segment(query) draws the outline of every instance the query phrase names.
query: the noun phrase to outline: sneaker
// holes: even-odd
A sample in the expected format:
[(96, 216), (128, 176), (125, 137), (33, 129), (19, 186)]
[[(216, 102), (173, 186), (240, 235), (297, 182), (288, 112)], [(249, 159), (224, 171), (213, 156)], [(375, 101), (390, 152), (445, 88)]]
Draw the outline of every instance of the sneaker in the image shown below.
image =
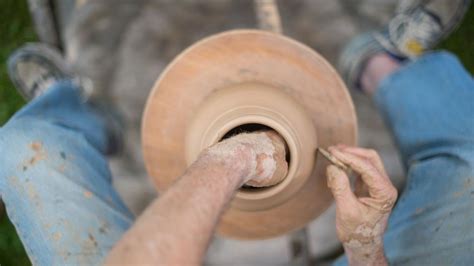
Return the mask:
[(9, 76), (19, 93), (22, 95), (25, 100), (29, 101), (42, 94), (56, 81), (66, 79), (73, 79), (72, 72), (58, 51), (54, 48), (44, 44), (34, 43), (36, 44), (28, 44), (18, 49), (9, 57), (7, 65)]
[(349, 87), (360, 91), (359, 79), (367, 61), (370, 58), (375, 54), (384, 52), (400, 60), (412, 59), (420, 55), (424, 52), (432, 48), (451, 33), (460, 23), (470, 4), (470, 0), (402, 0), (396, 12), (396, 14), (381, 31), (362, 34), (354, 38), (344, 49), (339, 58), (338, 69)]
[(448, 36), (460, 23), (470, 4), (470, 0), (402, 0), (397, 9), (396, 14), (382, 31), (376, 34), (375, 37), (387, 51), (396, 56), (407, 58), (414, 58), (420, 55), (425, 51), (433, 48), (442, 40)]
[(9, 57), (7, 65), (9, 76), (16, 88), (25, 100), (29, 101), (43, 94), (55, 83), (62, 80), (70, 80), (78, 86), (82, 99), (99, 114), (101, 118), (105, 121), (109, 144), (106, 153), (110, 155), (119, 153), (123, 147), (123, 124), (118, 110), (103, 100), (91, 98), (93, 88), (92, 83), (88, 78), (80, 78), (74, 73), (69, 65), (58, 51), (54, 48), (45, 44), (37, 43), (32, 44), (28, 44), (18, 49)]

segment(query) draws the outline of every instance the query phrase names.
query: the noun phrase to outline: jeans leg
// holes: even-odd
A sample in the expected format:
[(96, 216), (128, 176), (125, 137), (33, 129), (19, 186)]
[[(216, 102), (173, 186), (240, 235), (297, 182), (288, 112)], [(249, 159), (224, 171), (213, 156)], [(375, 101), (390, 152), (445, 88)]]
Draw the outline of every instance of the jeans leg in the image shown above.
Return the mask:
[(43, 95), (35, 99), (14, 115), (6, 125), (0, 129), (0, 194), (5, 204), (9, 218), (15, 226), (29, 256), (34, 264), (44, 265), (85, 264), (99, 264), (115, 243), (133, 222), (133, 216), (124, 204), (112, 186), (111, 174), (104, 153), (107, 149), (107, 140), (104, 121), (86, 104), (81, 101), (77, 88), (71, 82), (63, 81), (55, 84)]
[[(389, 126), (398, 145), (404, 164), (407, 169), (407, 183), (390, 217), (387, 231), (384, 237), (385, 252), (390, 265), (471, 265), (474, 260), (474, 82), (472, 77), (463, 67), (454, 55), (444, 52), (430, 53), (405, 66), (381, 82), (374, 99)], [(347, 258), (343, 257), (335, 263), (341, 265), (347, 264)]]
[(472, 76), (465, 70), (456, 57), (445, 52), (437, 52), (425, 55), (384, 80), (375, 96), (375, 101), (385, 118), (400, 149), (403, 161), (407, 169), (407, 183), (391, 216), (384, 242), (387, 256), (391, 264), (431, 265), (468, 265), (474, 261), (474, 82)]

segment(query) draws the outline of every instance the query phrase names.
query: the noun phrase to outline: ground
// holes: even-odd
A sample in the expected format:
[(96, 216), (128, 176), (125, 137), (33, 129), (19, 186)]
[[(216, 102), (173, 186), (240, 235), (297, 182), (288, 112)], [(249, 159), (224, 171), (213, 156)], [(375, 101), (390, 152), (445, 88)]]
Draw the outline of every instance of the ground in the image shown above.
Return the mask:
[[(186, 47), (205, 36), (232, 28), (255, 28), (255, 22), (251, 0), (233, 1), (207, 0), (203, 1), (182, 1), (179, 5), (169, 0), (138, 0), (129, 2), (101, 1), (92, 1), (75, 9), (70, 16), (72, 0), (56, 1), (61, 14), (59, 21), (63, 26), (62, 37), (65, 43), (66, 54), (81, 74), (91, 77), (99, 91), (119, 104), (127, 122), (127, 151), (124, 156), (113, 160), (112, 167), (118, 189), (133, 210), (138, 214), (155, 194), (144, 171), (139, 142), (139, 124), (144, 102), (151, 87), (161, 71), (171, 59)], [(384, 1), (369, 0), (359, 1), (295, 0), (291, 1), (279, 1), (285, 33), (290, 36), (312, 47), (334, 64), (341, 48), (355, 34), (377, 27), (387, 20), (396, 4), (396, 0)], [(29, 20), (25, 1), (3, 0), (0, 4), (0, 25), (2, 40), (0, 44), (0, 126), (24, 103), (8, 81), (5, 68), (5, 61), (9, 53), (21, 44), (35, 39)], [(242, 264), (285, 264), (289, 259), (288, 236), (270, 240), (249, 242), (216, 238), (210, 249), (206, 263), (212, 265), (235, 263)], [(371, 147), (380, 151), (390, 175), (399, 187), (403, 182), (404, 172), (399, 162), (397, 153), (388, 133), (370, 100), (358, 93), (352, 93), (357, 110), (359, 122), (359, 144), (364, 147)], [(333, 224), (334, 218), (334, 208), (330, 208), (326, 213), (317, 219), (308, 227), (312, 255), (320, 258), (339, 250)], [(471, 7), (463, 26), (440, 46), (457, 53), (470, 72), (474, 73), (474, 52), (471, 48), (474, 41), (474, 9)], [(0, 265), (22, 265), (28, 262), (8, 220), (3, 215), (0, 227)], [(110, 8), (110, 2), (114, 2), (114, 9)]]

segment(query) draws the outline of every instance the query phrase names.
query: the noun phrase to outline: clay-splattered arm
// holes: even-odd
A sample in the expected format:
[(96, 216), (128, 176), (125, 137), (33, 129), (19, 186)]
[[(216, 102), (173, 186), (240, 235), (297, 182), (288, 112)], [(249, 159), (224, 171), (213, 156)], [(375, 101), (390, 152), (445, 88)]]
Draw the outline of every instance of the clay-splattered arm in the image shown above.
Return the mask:
[(152, 203), (113, 249), (106, 260), (106, 264), (114, 264), (141, 265), (145, 264), (162, 265), (196, 265), (201, 263), (210, 240), (221, 215), (232, 198), (236, 190), (243, 184), (251, 180), (259, 184), (278, 182), (286, 175), (287, 166), (283, 141), (276, 133), (264, 133), (242, 134), (219, 143), (203, 152), (195, 163), (191, 165), (184, 175), (159, 198)]

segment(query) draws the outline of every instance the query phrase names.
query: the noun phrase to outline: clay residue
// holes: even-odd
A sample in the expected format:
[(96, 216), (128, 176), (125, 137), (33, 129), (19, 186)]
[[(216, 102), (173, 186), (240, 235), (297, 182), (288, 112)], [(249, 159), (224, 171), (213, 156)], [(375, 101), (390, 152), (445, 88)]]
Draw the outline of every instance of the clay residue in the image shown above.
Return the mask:
[(471, 195), (473, 195), (474, 191), (473, 191), (470, 189), (474, 186), (474, 182), (472, 181), (474, 178), (470, 177), (467, 177), (463, 183), (463, 184), (462, 188), (458, 191), (454, 192), (453, 195), (456, 198), (458, 198), (462, 196), (467, 192), (470, 192)]
[(388, 199), (390, 200), (385, 200), (382, 205), (380, 209), (381, 212), (383, 213), (387, 213), (391, 212), (392, 209), (395, 203), (395, 202), (396, 201)]
[(29, 167), (33, 166), (38, 162), (42, 160), (46, 159), (47, 155), (43, 148), (42, 142), (38, 141), (34, 141), (29, 145), (33, 153), (32, 157), (26, 160), (22, 163), (21, 168), (25, 172)]
[[(249, 147), (247, 150), (251, 153), (250, 168), (249, 166), (250, 172), (247, 179), (244, 181), (246, 182), (251, 178), (264, 180), (270, 178), (274, 173), (276, 169), (276, 162), (273, 156), (275, 152), (275, 148), (270, 138), (264, 133), (253, 133), (249, 134), (243, 133), (221, 142), (209, 149), (209, 154), (221, 158), (219, 159), (227, 160), (230, 164), (235, 163), (235, 159), (237, 154), (247, 147)], [(260, 158), (261, 164), (257, 164)]]
[(356, 230), (352, 233), (350, 238), (345, 241), (343, 241), (347, 248), (348, 247), (358, 249), (362, 249), (367, 246), (371, 247), (375, 245), (379, 245), (381, 242), (381, 238), (378, 237), (383, 234), (381, 233), (384, 229), (381, 221), (380, 220), (373, 225), (367, 224), (362, 224), (356, 227)]
[(35, 205), (35, 206), (40, 207), (41, 203), (41, 201), (39, 197), (39, 195), (34, 185), (30, 183), (26, 183), (25, 186), (26, 193), (29, 198)]
[(62, 235), (60, 232), (55, 232), (57, 233), (54, 233), (52, 237), (54, 241), (59, 241), (61, 239)]
[(37, 152), (41, 151), (42, 147), (42, 143), (37, 141), (35, 141), (30, 144), (31, 149), (32, 149), (36, 152)]
[(93, 194), (91, 191), (86, 190), (87, 191), (84, 191), (83, 195), (85, 196), (83, 197), (90, 198), (91, 198)]

